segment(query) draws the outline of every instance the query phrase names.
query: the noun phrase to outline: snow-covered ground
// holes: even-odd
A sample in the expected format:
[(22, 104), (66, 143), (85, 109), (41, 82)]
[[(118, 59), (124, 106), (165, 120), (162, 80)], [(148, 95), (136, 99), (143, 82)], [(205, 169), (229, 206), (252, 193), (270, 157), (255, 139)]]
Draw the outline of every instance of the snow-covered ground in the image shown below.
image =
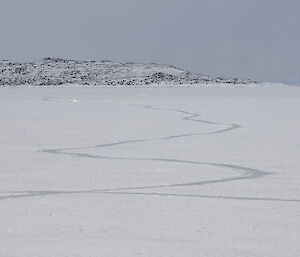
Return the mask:
[(300, 88), (277, 86), (253, 87), (145, 88), (100, 88), (64, 87), (60, 88), (20, 87), (0, 87), (0, 257), (130, 257), (134, 256), (189, 257), (207, 256), (212, 257), (297, 257), (300, 250)]

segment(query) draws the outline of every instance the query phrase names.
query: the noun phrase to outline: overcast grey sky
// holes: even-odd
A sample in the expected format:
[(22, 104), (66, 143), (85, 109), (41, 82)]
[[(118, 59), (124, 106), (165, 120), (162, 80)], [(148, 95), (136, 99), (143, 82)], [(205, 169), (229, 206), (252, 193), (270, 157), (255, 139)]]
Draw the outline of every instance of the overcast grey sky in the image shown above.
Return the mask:
[(46, 56), (79, 59), (95, 60), (110, 59), (118, 61), (155, 62), (175, 65), (199, 73), (231, 77), (235, 76), (262, 80), (273, 81), (300, 76), (300, 0), (294, 0), (143, 0), (0, 0), (0, 59), (7, 59), (20, 61), (41, 59)]

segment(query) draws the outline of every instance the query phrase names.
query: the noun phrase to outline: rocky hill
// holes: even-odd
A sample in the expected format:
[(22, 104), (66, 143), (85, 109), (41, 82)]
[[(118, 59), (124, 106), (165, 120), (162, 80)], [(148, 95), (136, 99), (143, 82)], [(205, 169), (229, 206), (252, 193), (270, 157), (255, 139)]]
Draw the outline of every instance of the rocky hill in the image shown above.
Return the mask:
[(163, 85), (191, 85), (200, 84), (228, 84), (232, 85), (243, 84), (256, 84), (257, 82), (249, 80), (243, 80), (235, 78), (231, 79), (201, 75), (188, 72), (173, 66), (156, 64), (121, 63), (105, 60), (100, 62), (92, 61), (84, 61), (68, 60), (56, 58), (45, 58), (41, 61), (37, 62), (30, 62), (20, 63), (4, 60), (0, 62), (0, 85), (14, 86), (27, 85), (43, 86), (54, 85), (65, 85), (75, 84), (79, 85), (128, 86)]

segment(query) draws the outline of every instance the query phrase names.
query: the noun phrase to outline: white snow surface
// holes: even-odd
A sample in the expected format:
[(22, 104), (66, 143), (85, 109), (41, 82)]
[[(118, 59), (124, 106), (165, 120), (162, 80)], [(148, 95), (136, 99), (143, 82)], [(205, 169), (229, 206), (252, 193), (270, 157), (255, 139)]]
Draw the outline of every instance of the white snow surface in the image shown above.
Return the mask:
[(0, 257), (130, 257), (134, 256), (187, 257), (296, 257), (300, 254), (300, 88), (279, 86), (251, 87), (147, 88), (21, 87), (0, 87)]

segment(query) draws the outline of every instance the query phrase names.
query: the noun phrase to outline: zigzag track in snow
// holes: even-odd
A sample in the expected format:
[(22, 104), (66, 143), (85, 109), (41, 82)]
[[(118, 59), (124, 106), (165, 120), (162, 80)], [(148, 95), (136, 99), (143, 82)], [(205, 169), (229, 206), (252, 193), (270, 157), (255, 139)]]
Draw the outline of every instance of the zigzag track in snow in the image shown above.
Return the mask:
[[(224, 128), (205, 133), (201, 132), (197, 133), (192, 133), (173, 135), (149, 139), (141, 139), (127, 140), (96, 145), (79, 147), (63, 148), (41, 150), (40, 152), (51, 154), (67, 155), (73, 157), (100, 159), (126, 161), (152, 161), (159, 162), (178, 163), (190, 165), (201, 165), (212, 166), (218, 168), (223, 168), (232, 170), (239, 173), (239, 175), (227, 178), (202, 181), (192, 181), (188, 183), (165, 184), (146, 186), (109, 188), (89, 190), (59, 191), (16, 191), (4, 192), (12, 195), (0, 197), (0, 199), (4, 199), (53, 195), (82, 194), (109, 194), (132, 195), (155, 196), (164, 196), (183, 197), (239, 200), (262, 201), (300, 202), (300, 200), (296, 199), (267, 198), (232, 196), (196, 195), (198, 194), (183, 194), (133, 191), (135, 190), (169, 188), (195, 186), (203, 186), (208, 184), (227, 183), (234, 181), (240, 181), (260, 178), (272, 174), (271, 172), (267, 172), (257, 169), (225, 163), (205, 162), (166, 158), (135, 158), (115, 157), (104, 155), (96, 155), (84, 153), (76, 153), (71, 151), (77, 150), (112, 147), (120, 145), (146, 142), (158, 140), (170, 140), (178, 138), (205, 135), (219, 134), (231, 131), (240, 128), (241, 125), (233, 123), (224, 124), (224, 123), (210, 121), (201, 119), (196, 119), (201, 115), (199, 114), (177, 109), (158, 108), (148, 105), (141, 106), (146, 109), (158, 110), (176, 112), (185, 115), (181, 119), (186, 121), (190, 121), (212, 125), (225, 126)], [(45, 98), (43, 99), (46, 101), (49, 99)], [(138, 107), (142, 105), (134, 105)]]

